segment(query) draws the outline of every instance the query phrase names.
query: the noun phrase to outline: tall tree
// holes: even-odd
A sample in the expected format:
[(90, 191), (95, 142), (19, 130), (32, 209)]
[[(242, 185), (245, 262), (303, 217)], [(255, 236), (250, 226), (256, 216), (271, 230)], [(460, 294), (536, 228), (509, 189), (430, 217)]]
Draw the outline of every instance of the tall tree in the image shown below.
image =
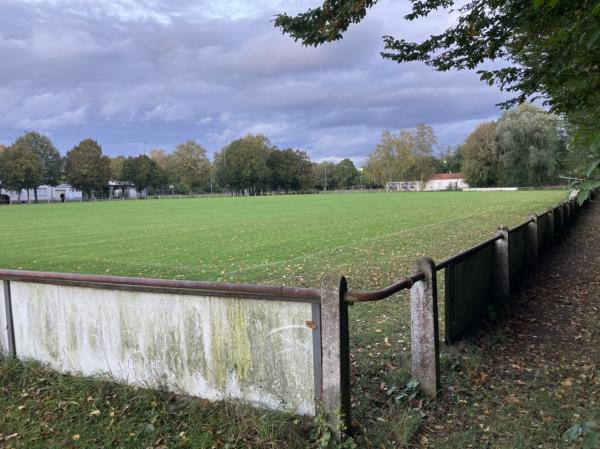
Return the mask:
[(163, 149), (159, 148), (155, 148), (150, 151), (148, 155), (157, 165), (160, 169), (166, 170), (168, 166), (169, 160), (169, 156), (167, 152)]
[(43, 166), (37, 154), (25, 146), (21, 145), (12, 145), (0, 154), (0, 176), (4, 187), (8, 190), (13, 190), (19, 192), (19, 198), (22, 189), (27, 189), (28, 201), (30, 200), (29, 195), (29, 189), (35, 189), (43, 182)]
[(458, 151), (458, 147), (449, 146), (441, 153), (440, 158), (443, 172), (452, 173), (458, 173), (462, 171), (463, 157), (460, 151)]
[(313, 188), (313, 165), (308, 154), (304, 151), (296, 150), (296, 154), (297, 154), (300, 165), (300, 175), (299, 179), (300, 185), (299, 189), (302, 191), (306, 191)]
[(227, 188), (233, 193), (240, 194), (247, 193), (251, 195), (261, 194), (269, 190), (271, 171), (267, 163), (273, 149), (267, 137), (263, 135), (256, 135), (248, 134), (248, 135), (231, 143), (215, 156), (215, 162), (217, 166), (217, 173), (221, 184)]
[(158, 170), (159, 178), (157, 188), (163, 188), (167, 187), (171, 185), (172, 181), (169, 170), (170, 156), (164, 149), (156, 148), (150, 151), (149, 156), (156, 164)]
[(313, 184), (316, 189), (321, 190), (331, 190), (337, 188), (337, 181), (334, 175), (336, 167), (335, 163), (326, 161), (322, 161), (322, 162), (314, 164), (312, 169), (313, 177)]
[(558, 173), (559, 164), (564, 148), (560, 130), (561, 123), (558, 117), (530, 104), (525, 104), (505, 112), (497, 123), (496, 137), (502, 170), (502, 182), (507, 185), (516, 185), (520, 186), (529, 185), (537, 186), (556, 182)]
[(110, 157), (102, 155), (102, 148), (95, 140), (89, 139), (85, 139), (67, 153), (65, 168), (65, 177), (72, 187), (82, 191), (84, 199), (90, 199), (94, 190), (105, 188), (111, 176), (111, 168)]
[(174, 152), (168, 159), (168, 170), (173, 182), (179, 191), (193, 192), (203, 190), (207, 190), (210, 183), (210, 163), (205, 149), (195, 141), (190, 140), (177, 146)]
[(110, 158), (111, 171), (111, 175), (114, 181), (124, 181), (125, 179), (122, 174), (124, 163), (126, 159), (124, 156), (118, 156), (116, 157)]
[(37, 202), (37, 187), (42, 184), (46, 184), (52, 186), (58, 185), (63, 174), (63, 159), (48, 137), (36, 132), (28, 132), (16, 139), (12, 146), (19, 148), (27, 149), (33, 152), (38, 158), (42, 167), (41, 176), (37, 177), (41, 182), (33, 187), (35, 202)]
[(3, 182), (3, 166), (1, 162), (2, 158), (2, 155), (5, 151), (7, 146), (0, 144), (0, 189), (4, 187)]
[(429, 179), (434, 172), (435, 161), (433, 158), (433, 147), (437, 142), (437, 138), (432, 127), (422, 123), (417, 125), (413, 133), (413, 153), (415, 157), (415, 165), (416, 179), (422, 183), (422, 185)]
[(373, 184), (383, 186), (386, 182), (395, 181), (406, 181), (415, 179), (410, 179), (415, 167), (415, 156), (412, 150), (413, 146), (413, 138), (411, 132), (403, 129), (397, 136), (389, 131), (384, 131), (379, 142), (373, 152), (369, 155), (367, 163), (365, 168), (368, 178)]
[(267, 159), (267, 166), (270, 170), (270, 186), (272, 190), (296, 191), (303, 190), (306, 186), (310, 174), (306, 171), (310, 165), (310, 161), (306, 153), (289, 149), (283, 150), (273, 149), (270, 153)]
[(135, 157), (129, 157), (124, 161), (121, 175), (123, 180), (131, 182), (135, 187), (140, 196), (144, 191), (147, 197), (147, 189), (151, 187), (155, 188), (158, 187), (161, 180), (161, 176), (156, 162), (146, 155), (142, 155)]
[(346, 158), (341, 161), (337, 165), (334, 170), (333, 177), (338, 185), (345, 188), (348, 188), (354, 185), (358, 184), (359, 173), (354, 164), (351, 160)]
[(485, 122), (478, 125), (474, 131), (468, 136), (463, 145), (459, 148), (458, 153), (463, 157), (462, 171), (466, 180), (471, 186), (478, 187), (488, 187), (497, 185), (499, 183), (501, 172), (500, 160), (496, 140), (496, 122)]

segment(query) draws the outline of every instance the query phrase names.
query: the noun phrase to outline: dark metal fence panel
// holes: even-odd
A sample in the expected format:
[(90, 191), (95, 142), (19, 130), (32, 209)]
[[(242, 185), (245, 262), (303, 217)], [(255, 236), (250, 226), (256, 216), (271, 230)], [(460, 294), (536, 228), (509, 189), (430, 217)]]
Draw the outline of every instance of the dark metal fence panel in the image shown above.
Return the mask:
[(577, 199), (572, 199), (571, 202), (571, 207), (572, 215), (575, 217), (579, 214), (580, 210), (580, 208), (579, 203), (575, 200)]
[(489, 306), (493, 300), (494, 272), (494, 242), (491, 242), (466, 258), (445, 268), (445, 337), (446, 343), (451, 344), (459, 340), (480, 322), (485, 315)]
[(562, 205), (558, 205), (553, 209), (554, 217), (554, 231), (557, 235), (558, 234), (562, 233), (564, 229), (564, 225), (563, 214)]
[(538, 253), (540, 253), (544, 250), (546, 246), (545, 241), (546, 243), (546, 234), (548, 231), (548, 214), (543, 214), (538, 216), (537, 223), (537, 237)]
[(509, 231), (509, 237), (508, 241), (509, 249), (509, 259), (510, 287), (511, 293), (515, 291), (527, 269), (527, 226), (520, 226)]

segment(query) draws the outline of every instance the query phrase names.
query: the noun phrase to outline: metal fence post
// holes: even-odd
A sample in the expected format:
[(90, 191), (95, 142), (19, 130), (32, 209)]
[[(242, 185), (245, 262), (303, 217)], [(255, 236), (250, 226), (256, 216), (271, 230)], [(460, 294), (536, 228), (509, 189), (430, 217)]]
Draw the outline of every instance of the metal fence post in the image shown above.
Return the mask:
[(349, 428), (351, 418), (350, 413), (350, 368), (348, 314), (348, 305), (343, 298), (347, 290), (347, 285), (344, 277), (327, 275), (322, 278), (321, 289), (321, 317), (322, 389), (321, 402), (325, 413), (333, 431), (339, 436), (340, 431)]
[(553, 244), (555, 239), (554, 213), (554, 210), (551, 208), (549, 208), (547, 214), (546, 223), (547, 229), (545, 229), (545, 239), (547, 238), (548, 239), (550, 244)]
[(430, 258), (420, 258), (411, 265), (411, 275), (422, 273), (426, 276), (422, 281), (418, 281), (410, 288), (411, 318), (411, 348), (412, 374), (419, 382), (421, 390), (429, 397), (434, 397), (441, 388), (439, 358), (439, 334), (436, 273), (435, 263)]
[(8, 353), (10, 357), (16, 358), (16, 351), (15, 338), (13, 317), (12, 308), (11, 290), (10, 285), (10, 281), (4, 279), (3, 283), (4, 291), (5, 307), (7, 327)]
[(533, 220), (527, 225), (527, 265), (530, 267), (536, 266), (538, 262), (539, 253), (538, 255), (539, 248), (538, 241), (538, 217), (535, 213), (531, 213), (528, 217), (529, 220)]
[(501, 227), (498, 231), (499, 238), (495, 243), (494, 279), (496, 299), (502, 302), (506, 301), (510, 296), (510, 271), (509, 248), (509, 230), (505, 227)]
[(563, 203), (563, 213), (564, 227), (566, 228), (570, 225), (572, 220), (571, 211), (571, 201), (567, 201)]
[(559, 231), (558, 232), (556, 232), (561, 234), (565, 231), (564, 209), (562, 204), (558, 204), (555, 209), (557, 212), (558, 220), (554, 222), (555, 227), (555, 231)]

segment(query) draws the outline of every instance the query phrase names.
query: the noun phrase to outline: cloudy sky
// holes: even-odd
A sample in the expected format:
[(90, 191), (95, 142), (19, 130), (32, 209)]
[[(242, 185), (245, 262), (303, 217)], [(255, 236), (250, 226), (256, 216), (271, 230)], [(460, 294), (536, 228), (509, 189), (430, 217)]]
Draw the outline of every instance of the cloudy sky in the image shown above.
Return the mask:
[(409, 25), (401, 19), (407, 8), (405, 1), (381, 0), (362, 23), (353, 26), (342, 41), (316, 48), (302, 48), (272, 26), (273, 15), (284, 10), (291, 14), (319, 4), (316, 0), (0, 0), (0, 143), (8, 144), (27, 129), (47, 133), (63, 154), (83, 138), (94, 137), (109, 155), (135, 155), (159, 146), (171, 151), (177, 143), (194, 138), (212, 153), (247, 133), (265, 133), (275, 145), (307, 150), (313, 159), (352, 157), (357, 163), (374, 148), (383, 130), (410, 128), (423, 121), (435, 127), (440, 147), (460, 143), (478, 122), (499, 116), (496, 104), (505, 97), (495, 88), (486, 86), (473, 72), (438, 73), (421, 64), (397, 65), (378, 56), (383, 47), (381, 36), (387, 34), (415, 39), (442, 30), (453, 18), (445, 13)]

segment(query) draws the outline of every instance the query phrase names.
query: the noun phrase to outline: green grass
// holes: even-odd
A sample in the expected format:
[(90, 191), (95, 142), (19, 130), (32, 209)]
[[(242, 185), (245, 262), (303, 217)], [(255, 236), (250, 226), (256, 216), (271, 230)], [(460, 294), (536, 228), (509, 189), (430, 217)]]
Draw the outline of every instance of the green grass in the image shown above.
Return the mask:
[[(112, 202), (60, 204), (1, 207), (0, 224), (8, 236), (0, 247), (0, 267), (25, 269), (187, 279), (316, 286), (325, 272), (347, 275), (351, 289), (375, 289), (407, 274), (412, 260), (424, 255), (440, 260), (491, 237), (499, 225), (514, 225), (522, 222), (528, 211), (541, 212), (564, 198), (565, 191), (478, 193), (364, 194)], [(9, 384), (0, 393), (0, 410), (11, 411), (0, 421), (0, 433), (26, 432), (13, 447), (94, 447), (111, 447), (114, 438), (120, 442), (114, 447), (150, 447), (163, 437), (170, 447), (318, 447), (315, 423), (284, 415), (255, 410), (235, 404), (208, 404), (204, 401), (169, 401), (167, 396), (134, 388), (107, 385), (94, 380), (71, 379), (30, 366), (0, 366), (0, 386)], [(410, 326), (406, 293), (384, 301), (351, 307), (353, 426), (358, 447), (375, 448), (407, 447), (426, 416), (427, 404), (419, 400), (410, 404), (394, 402), (386, 393), (392, 386), (402, 391), (409, 377)], [(139, 402), (129, 416), (132, 423), (111, 424), (110, 409), (102, 410), (93, 432), (84, 434), (92, 409), (66, 416), (57, 404), (71, 397), (85, 408), (85, 391), (101, 388), (118, 389), (117, 410), (133, 397)], [(30, 389), (48, 390), (48, 401), (38, 400), (19, 411), (20, 392)], [(37, 427), (45, 424), (63, 429), (51, 445), (42, 446)], [(149, 437), (142, 432), (147, 420), (147, 402), (159, 403), (154, 429), (160, 429)], [(188, 442), (177, 439), (182, 427), (200, 429)], [(81, 434), (81, 441), (62, 445), (72, 434)], [(23, 420), (32, 426), (18, 427)]]
[(169, 393), (135, 388), (99, 380), (76, 378), (48, 370), (35, 363), (24, 363), (0, 359), (0, 448), (46, 449), (85, 448), (91, 449), (106, 448), (138, 449), (148, 448), (235, 448), (258, 447), (275, 449), (281, 447), (297, 449), (305, 448), (313, 430), (307, 419), (252, 408), (233, 402), (208, 403), (208, 401), (176, 396)]
[(369, 194), (323, 195), (104, 202), (7, 206), (0, 209), (0, 228), (5, 230), (5, 238), (0, 248), (0, 267), (39, 270), (168, 278), (292, 284), (317, 286), (323, 273), (339, 273), (349, 276), (351, 287), (369, 287), (385, 284), (404, 274), (410, 261), (423, 254), (439, 259), (450, 255), (491, 235), (499, 224), (517, 224), (530, 211), (542, 211), (565, 196), (563, 191), (534, 191), (530, 192), (472, 193)]

